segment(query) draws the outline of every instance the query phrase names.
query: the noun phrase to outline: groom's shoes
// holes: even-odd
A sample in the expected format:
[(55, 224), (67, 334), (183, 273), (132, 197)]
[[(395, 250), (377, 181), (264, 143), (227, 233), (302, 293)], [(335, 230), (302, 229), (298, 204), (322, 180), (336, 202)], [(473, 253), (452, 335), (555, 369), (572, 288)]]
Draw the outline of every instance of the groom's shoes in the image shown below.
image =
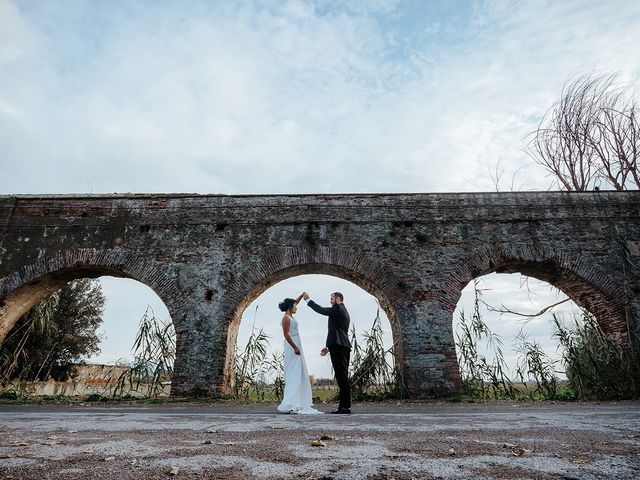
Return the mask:
[(351, 409), (347, 408), (339, 408), (335, 410), (330, 412), (332, 414), (351, 414)]

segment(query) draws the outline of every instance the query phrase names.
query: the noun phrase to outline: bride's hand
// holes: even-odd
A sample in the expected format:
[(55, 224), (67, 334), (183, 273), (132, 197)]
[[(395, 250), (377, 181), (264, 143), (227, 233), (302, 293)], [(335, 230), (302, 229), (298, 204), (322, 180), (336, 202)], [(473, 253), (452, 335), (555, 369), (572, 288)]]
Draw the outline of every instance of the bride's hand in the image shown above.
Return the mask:
[(295, 348), (294, 351), (294, 352), (296, 355), (300, 355), (301, 353), (299, 348)]
[(326, 356), (329, 351), (330, 350), (326, 347), (325, 347), (321, 349), (320, 354), (322, 356)]

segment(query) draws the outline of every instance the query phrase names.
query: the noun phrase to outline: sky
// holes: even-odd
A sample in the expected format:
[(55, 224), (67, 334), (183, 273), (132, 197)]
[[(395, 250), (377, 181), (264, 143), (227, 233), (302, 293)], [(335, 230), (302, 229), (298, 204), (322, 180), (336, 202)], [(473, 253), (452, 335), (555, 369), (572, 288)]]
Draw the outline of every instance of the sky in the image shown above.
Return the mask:
[[(346, 1), (55, 1), (0, 1), (0, 194), (170, 192), (241, 194), (266, 193), (351, 193), (495, 191), (490, 171), (502, 171), (499, 190), (545, 190), (553, 186), (552, 179), (523, 152), (524, 139), (556, 100), (568, 78), (588, 71), (617, 72), (621, 87), (635, 92), (640, 84), (640, 58), (636, 47), (640, 23), (640, 2), (631, 0), (587, 1), (394, 1), (372, 0)], [(104, 280), (110, 304), (104, 325), (135, 325), (153, 297)], [(367, 318), (375, 314), (375, 300), (365, 308), (366, 294), (356, 293), (352, 304)], [(499, 280), (489, 291), (517, 291), (520, 281), (512, 276), (507, 289)], [(308, 283), (321, 298), (331, 290), (318, 277)], [(267, 301), (260, 298), (259, 312), (268, 312)]]

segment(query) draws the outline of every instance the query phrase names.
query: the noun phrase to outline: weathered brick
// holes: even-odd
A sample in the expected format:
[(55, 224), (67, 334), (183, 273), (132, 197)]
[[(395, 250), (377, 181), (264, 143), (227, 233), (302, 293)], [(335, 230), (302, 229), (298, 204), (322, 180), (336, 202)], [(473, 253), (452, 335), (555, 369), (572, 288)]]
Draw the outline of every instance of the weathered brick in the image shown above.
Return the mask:
[(270, 286), (286, 278), (306, 273), (323, 273), (348, 279), (378, 297), (390, 320), (406, 380), (413, 396), (446, 395), (459, 391), (460, 381), (452, 330), (452, 315), (463, 289), (473, 278), (492, 272), (519, 272), (551, 283), (594, 313), (609, 336), (626, 345), (640, 333), (640, 279), (637, 250), (640, 240), (640, 194), (636, 192), (529, 192), (517, 193), (298, 195), (225, 196), (221, 195), (77, 195), (0, 197), (0, 340), (10, 330), (17, 318), (36, 302), (74, 278), (108, 275), (133, 278), (151, 287), (167, 305), (177, 331), (177, 357), (172, 391), (177, 394), (228, 392), (233, 349), (242, 312), (250, 302)]

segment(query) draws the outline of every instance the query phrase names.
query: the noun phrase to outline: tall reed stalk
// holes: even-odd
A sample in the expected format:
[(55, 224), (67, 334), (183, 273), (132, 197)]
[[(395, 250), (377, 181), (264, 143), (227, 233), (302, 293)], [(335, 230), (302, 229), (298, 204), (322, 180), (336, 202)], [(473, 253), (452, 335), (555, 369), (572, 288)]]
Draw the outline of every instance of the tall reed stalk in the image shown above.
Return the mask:
[(175, 332), (173, 324), (170, 320), (162, 322), (157, 319), (151, 307), (147, 308), (140, 322), (138, 332), (132, 349), (134, 353), (134, 359), (130, 367), (123, 372), (117, 379), (112, 395), (115, 398), (121, 398), (136, 393), (148, 398), (154, 398), (163, 393), (165, 386), (170, 380), (173, 373), (173, 366), (175, 359)]
[(530, 380), (534, 379), (536, 387), (532, 392), (526, 387), (523, 395), (533, 398), (548, 399), (552, 399), (556, 398), (558, 386), (558, 379), (556, 375), (556, 366), (557, 362), (552, 360), (543, 350), (537, 342), (529, 340), (528, 335), (521, 329), (515, 340), (515, 348), (519, 354), (516, 370), (516, 374), (524, 386), (527, 387)]
[[(502, 348), (502, 342), (499, 336), (491, 331), (481, 316), (482, 292), (476, 280), (474, 286), (474, 307), (470, 318), (465, 317), (465, 312), (461, 312), (456, 344), (457, 348), (459, 365), (464, 393), (470, 396), (485, 399), (491, 398), (495, 399), (504, 398), (515, 399), (518, 395), (518, 391), (508, 376), (508, 368), (504, 359)], [(489, 356), (481, 353), (479, 347), (481, 343), (486, 343)]]
[(395, 344), (389, 349), (385, 348), (383, 340), (384, 331), (381, 324), (380, 309), (378, 309), (373, 323), (370, 329), (364, 332), (364, 343), (362, 347), (357, 340), (355, 324), (351, 330), (352, 356), (350, 370), (350, 381), (352, 397), (355, 400), (380, 399), (392, 397), (397, 398), (402, 398), (407, 395), (407, 390), (395, 359)]
[(569, 387), (574, 390), (580, 399), (600, 399), (604, 400), (640, 398), (640, 388), (639, 379), (640, 365), (632, 348), (626, 348), (608, 338), (601, 329), (593, 315), (583, 310), (581, 317), (574, 317), (572, 325), (568, 327), (554, 314), (554, 321), (556, 328), (556, 335), (563, 348), (562, 361), (565, 367)]
[[(265, 333), (263, 329), (255, 330), (255, 319), (258, 307), (256, 307), (251, 333), (242, 353), (236, 348), (234, 363), (233, 398), (247, 400), (251, 399), (262, 400), (273, 398), (280, 400), (284, 392), (283, 367), (282, 352), (272, 352), (271, 357), (267, 358), (270, 347), (270, 336)], [(275, 376), (273, 387), (270, 387), (268, 379)]]

